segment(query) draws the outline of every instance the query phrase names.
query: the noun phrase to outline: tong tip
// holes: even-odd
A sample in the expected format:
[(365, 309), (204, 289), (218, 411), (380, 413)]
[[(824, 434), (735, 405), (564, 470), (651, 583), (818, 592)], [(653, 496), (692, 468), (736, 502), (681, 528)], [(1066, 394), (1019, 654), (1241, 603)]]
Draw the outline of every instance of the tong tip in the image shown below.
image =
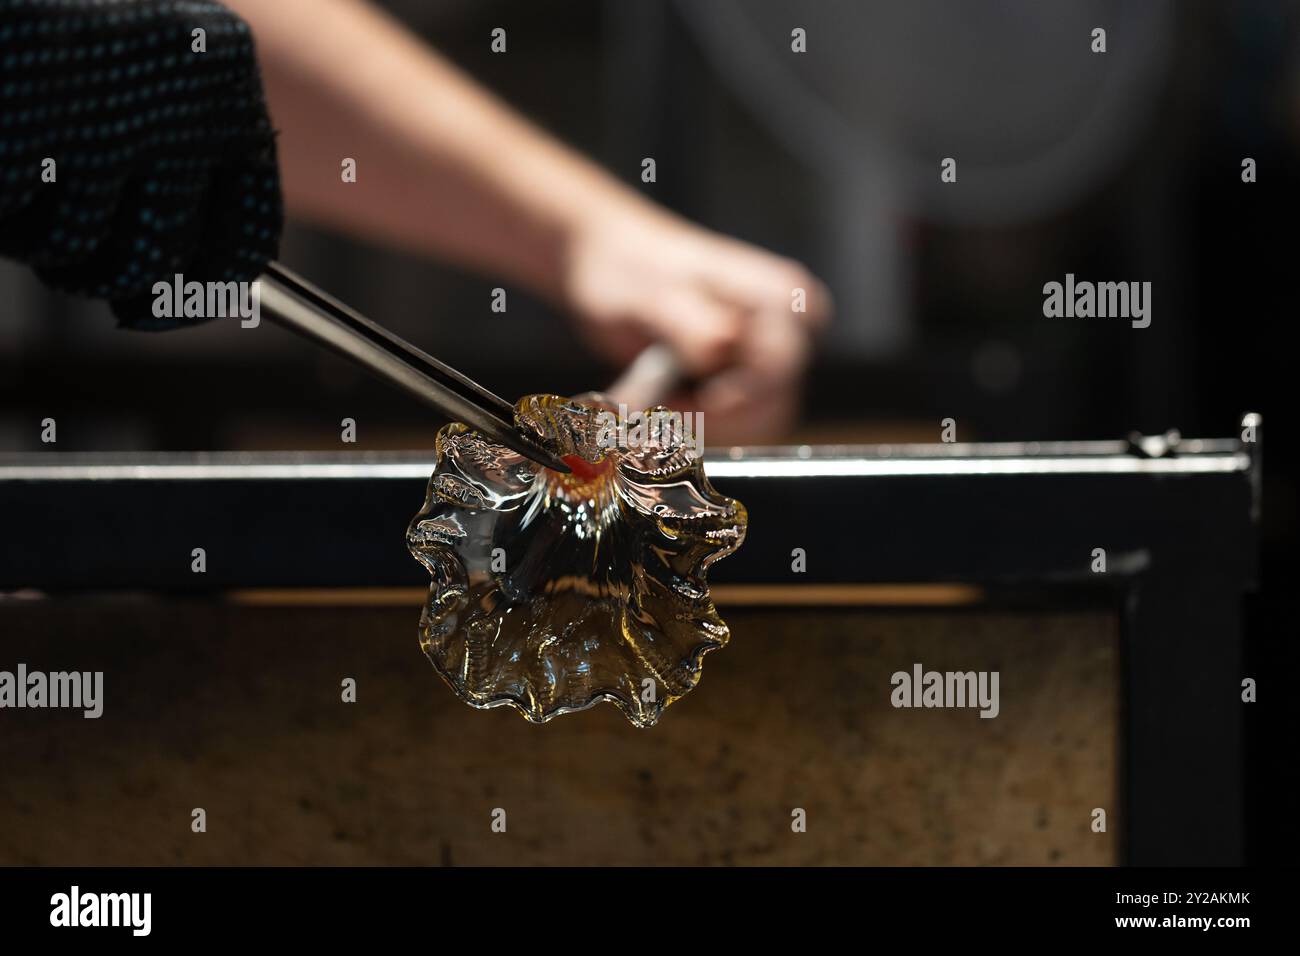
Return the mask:
[(570, 467), (557, 456), (532, 439), (516, 430), (508, 436), (510, 440), (505, 440), (506, 436), (502, 435), (496, 436), (504, 442), (507, 446), (538, 464), (555, 471), (567, 474), (571, 472)]

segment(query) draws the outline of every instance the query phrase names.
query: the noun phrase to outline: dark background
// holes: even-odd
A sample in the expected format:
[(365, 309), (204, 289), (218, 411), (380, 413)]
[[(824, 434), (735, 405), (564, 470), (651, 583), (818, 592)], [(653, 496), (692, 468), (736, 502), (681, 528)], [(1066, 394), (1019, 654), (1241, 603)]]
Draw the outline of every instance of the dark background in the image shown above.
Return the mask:
[[(1296, 630), (1289, 559), (1295, 519), (1295, 456), (1290, 403), (1294, 304), (1292, 257), (1300, 135), (1300, 14), (1293, 2), (992, 4), (748, 3), (702, 2), (388, 2), (389, 9), (508, 101), (660, 201), (708, 225), (800, 258), (829, 282), (841, 309), (809, 379), (806, 420), (792, 440), (936, 440), (940, 418), (955, 417), (961, 440), (1104, 438), (1176, 428), (1189, 437), (1230, 437), (1245, 410), (1265, 416), (1264, 590), (1247, 601), (1251, 632), (1247, 672), (1259, 678), (1261, 705), (1249, 711), (1252, 820), (1252, 859), (1280, 859), (1297, 824), (1270, 808), (1294, 804), (1294, 712), (1283, 682)], [(0, 270), (0, 450), (41, 450), (39, 420), (57, 418), (60, 451), (338, 447), (338, 420), (356, 418), (362, 448), (429, 447), (437, 425), (421, 408), (273, 327), (252, 338), (228, 322), (167, 334), (119, 332), (101, 305), (50, 295), (8, 262)], [(506, 316), (487, 310), (494, 281), (295, 225), (281, 247), (284, 262), (509, 398), (533, 391), (578, 392), (612, 379), (558, 317), (513, 288)], [(1080, 279), (1153, 282), (1153, 325), (1138, 331), (1121, 320), (1043, 318), (1041, 286), (1073, 271)], [(807, 26), (810, 52), (790, 71), (790, 26)], [(509, 30), (509, 55), (491, 55), (487, 35), (497, 25)], [(958, 158), (958, 184), (939, 184), (939, 159)], [(1091, 26), (1108, 28), (1108, 53), (1088, 51)], [(657, 158), (658, 183), (639, 183), (640, 157)], [(1258, 183), (1241, 183), (1242, 158), (1257, 160)], [(788, 103), (767, 91), (770, 84), (804, 93)]]

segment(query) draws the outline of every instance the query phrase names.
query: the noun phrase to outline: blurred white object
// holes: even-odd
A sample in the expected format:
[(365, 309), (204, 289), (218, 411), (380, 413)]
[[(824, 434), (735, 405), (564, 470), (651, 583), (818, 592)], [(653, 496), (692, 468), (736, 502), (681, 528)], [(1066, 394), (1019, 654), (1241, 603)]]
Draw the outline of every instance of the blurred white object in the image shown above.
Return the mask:
[(606, 390), (605, 395), (614, 402), (624, 404), (630, 409), (641, 411), (664, 402), (681, 383), (683, 378), (681, 367), (670, 348), (662, 344), (654, 344), (643, 349), (617, 380)]

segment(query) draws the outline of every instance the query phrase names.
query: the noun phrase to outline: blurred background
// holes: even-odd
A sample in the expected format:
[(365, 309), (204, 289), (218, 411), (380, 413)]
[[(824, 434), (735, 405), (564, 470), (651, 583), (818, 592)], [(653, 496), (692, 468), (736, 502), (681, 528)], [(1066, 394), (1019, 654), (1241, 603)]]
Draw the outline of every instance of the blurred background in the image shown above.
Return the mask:
[[(803, 261), (835, 292), (838, 312), (808, 380), (805, 418), (788, 442), (937, 440), (941, 418), (955, 418), (960, 441), (1107, 438), (1177, 428), (1190, 437), (1232, 437), (1242, 412), (1261, 411), (1265, 422), (1265, 583), (1282, 578), (1295, 518), (1295, 457), (1290, 432), (1288, 322), (1293, 320), (1291, 214), (1300, 195), (1300, 6), (1269, 0), (1214, 4), (1079, 2), (892, 3), (626, 0), (383, 0), (384, 7), (528, 116), (683, 215)], [(358, 420), (358, 449), (429, 448), (438, 425), (423, 408), (275, 327), (252, 337), (228, 321), (170, 333), (121, 332), (103, 305), (46, 293), (23, 269), (0, 264), (0, 451), (41, 450), (39, 420), (57, 418), (60, 451), (339, 449), (339, 419)], [(562, 317), (509, 286), (509, 311), (490, 312), (493, 280), (293, 224), (280, 254), (289, 266), (509, 399), (534, 391), (572, 393), (607, 384), (617, 373), (584, 350)], [(1153, 324), (1139, 331), (1120, 319), (1045, 319), (1042, 286), (1070, 274), (1094, 281), (1151, 281)], [(1267, 671), (1296, 617), (1288, 601), (1254, 599), (1250, 668)], [(509, 30), (509, 55), (491, 54), (488, 34), (498, 25)], [(807, 29), (809, 56), (790, 53), (792, 28)], [(940, 160), (957, 158), (958, 183), (940, 183)], [(658, 182), (640, 183), (641, 158), (656, 158)], [(1090, 31), (1106, 28), (1107, 52), (1090, 51)], [(1242, 183), (1242, 159), (1256, 160), (1258, 183)], [(1255, 766), (1281, 757), (1256, 750)], [(1272, 799), (1256, 781), (1253, 801)]]
[[(694, 219), (804, 261), (833, 288), (839, 312), (809, 381), (806, 422), (796, 439), (908, 437), (934, 441), (940, 417), (955, 417), (960, 439), (1116, 438), (1133, 429), (1227, 436), (1243, 410), (1266, 411), (1265, 340), (1281, 317), (1287, 247), (1276, 216), (1295, 201), (1300, 123), (1300, 35), (1295, 4), (1076, 3), (1049, 11), (1029, 2), (980, 4), (979, 13), (951, 3), (603, 2), (524, 3), (384, 0), (383, 5), (513, 105), (656, 199)], [(62, 451), (338, 446), (338, 419), (356, 417), (362, 447), (422, 447), (436, 426), (421, 407), (274, 327), (253, 338), (222, 321), (172, 334), (120, 332), (101, 304), (47, 294), (22, 269), (0, 265), (0, 449), (39, 449), (39, 417), (58, 417)], [(607, 383), (617, 371), (597, 364), (558, 317), (513, 288), (504, 315), (489, 311), (494, 281), (296, 225), (286, 235), (281, 256), (292, 267), (509, 398), (531, 391), (571, 392)], [(1120, 321), (1043, 318), (1042, 285), (1069, 272), (1082, 279), (1152, 281), (1154, 322), (1142, 331)], [(511, 32), (508, 56), (489, 52), (489, 32), (502, 24)], [(790, 54), (790, 29), (804, 26), (813, 55)], [(958, 159), (958, 184), (940, 183), (939, 162)], [(1107, 28), (1107, 53), (1088, 49), (1093, 25)], [(640, 183), (640, 161), (656, 157), (658, 182)], [(1241, 183), (1242, 158), (1257, 160), (1259, 183)]]

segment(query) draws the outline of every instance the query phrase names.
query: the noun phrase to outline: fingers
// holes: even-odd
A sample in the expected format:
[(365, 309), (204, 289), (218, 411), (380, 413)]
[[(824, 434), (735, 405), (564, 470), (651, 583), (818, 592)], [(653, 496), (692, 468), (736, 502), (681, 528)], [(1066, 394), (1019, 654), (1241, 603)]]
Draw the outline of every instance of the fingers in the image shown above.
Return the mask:
[(710, 441), (726, 443), (769, 442), (786, 437), (797, 418), (802, 377), (810, 357), (812, 332), (806, 325), (795, 320), (778, 305), (748, 314), (740, 346), (731, 364), (708, 377), (698, 388), (699, 409), (704, 412), (710, 427)]
[(817, 331), (827, 324), (833, 311), (833, 299), (826, 285), (799, 263), (743, 244), (730, 242), (721, 245), (716, 253), (700, 263), (701, 277), (717, 294), (750, 309), (768, 311), (783, 311), (797, 323)]
[(647, 329), (668, 344), (689, 376), (702, 376), (716, 371), (734, 360), (746, 332), (744, 316), (733, 306), (693, 284), (680, 284), (667, 287), (657, 292), (643, 318)]
[(662, 342), (672, 350), (687, 377), (698, 381), (695, 407), (721, 423), (711, 438), (720, 441), (769, 441), (789, 431), (797, 410), (801, 378), (808, 362), (813, 336), (830, 315), (832, 304), (827, 288), (799, 263), (694, 227), (665, 230), (656, 222), (648, 232), (632, 232), (632, 239), (618, 229), (577, 246), (569, 289), (589, 341), (616, 360), (627, 361), (645, 342)]
[(702, 258), (695, 267), (702, 273), (700, 281), (674, 284), (658, 291), (644, 317), (647, 329), (671, 346), (687, 372), (698, 377), (739, 362), (770, 382), (796, 378), (806, 365), (810, 349), (809, 335), (824, 325), (830, 315), (831, 297), (826, 287), (799, 264), (742, 246), (742, 252), (727, 251)]
[(711, 446), (736, 444), (769, 443), (781, 440), (788, 436), (796, 420), (799, 403), (799, 390), (796, 382), (754, 391), (736, 369), (713, 378), (702, 384), (695, 395), (683, 407), (701, 411), (704, 417), (706, 441)]

